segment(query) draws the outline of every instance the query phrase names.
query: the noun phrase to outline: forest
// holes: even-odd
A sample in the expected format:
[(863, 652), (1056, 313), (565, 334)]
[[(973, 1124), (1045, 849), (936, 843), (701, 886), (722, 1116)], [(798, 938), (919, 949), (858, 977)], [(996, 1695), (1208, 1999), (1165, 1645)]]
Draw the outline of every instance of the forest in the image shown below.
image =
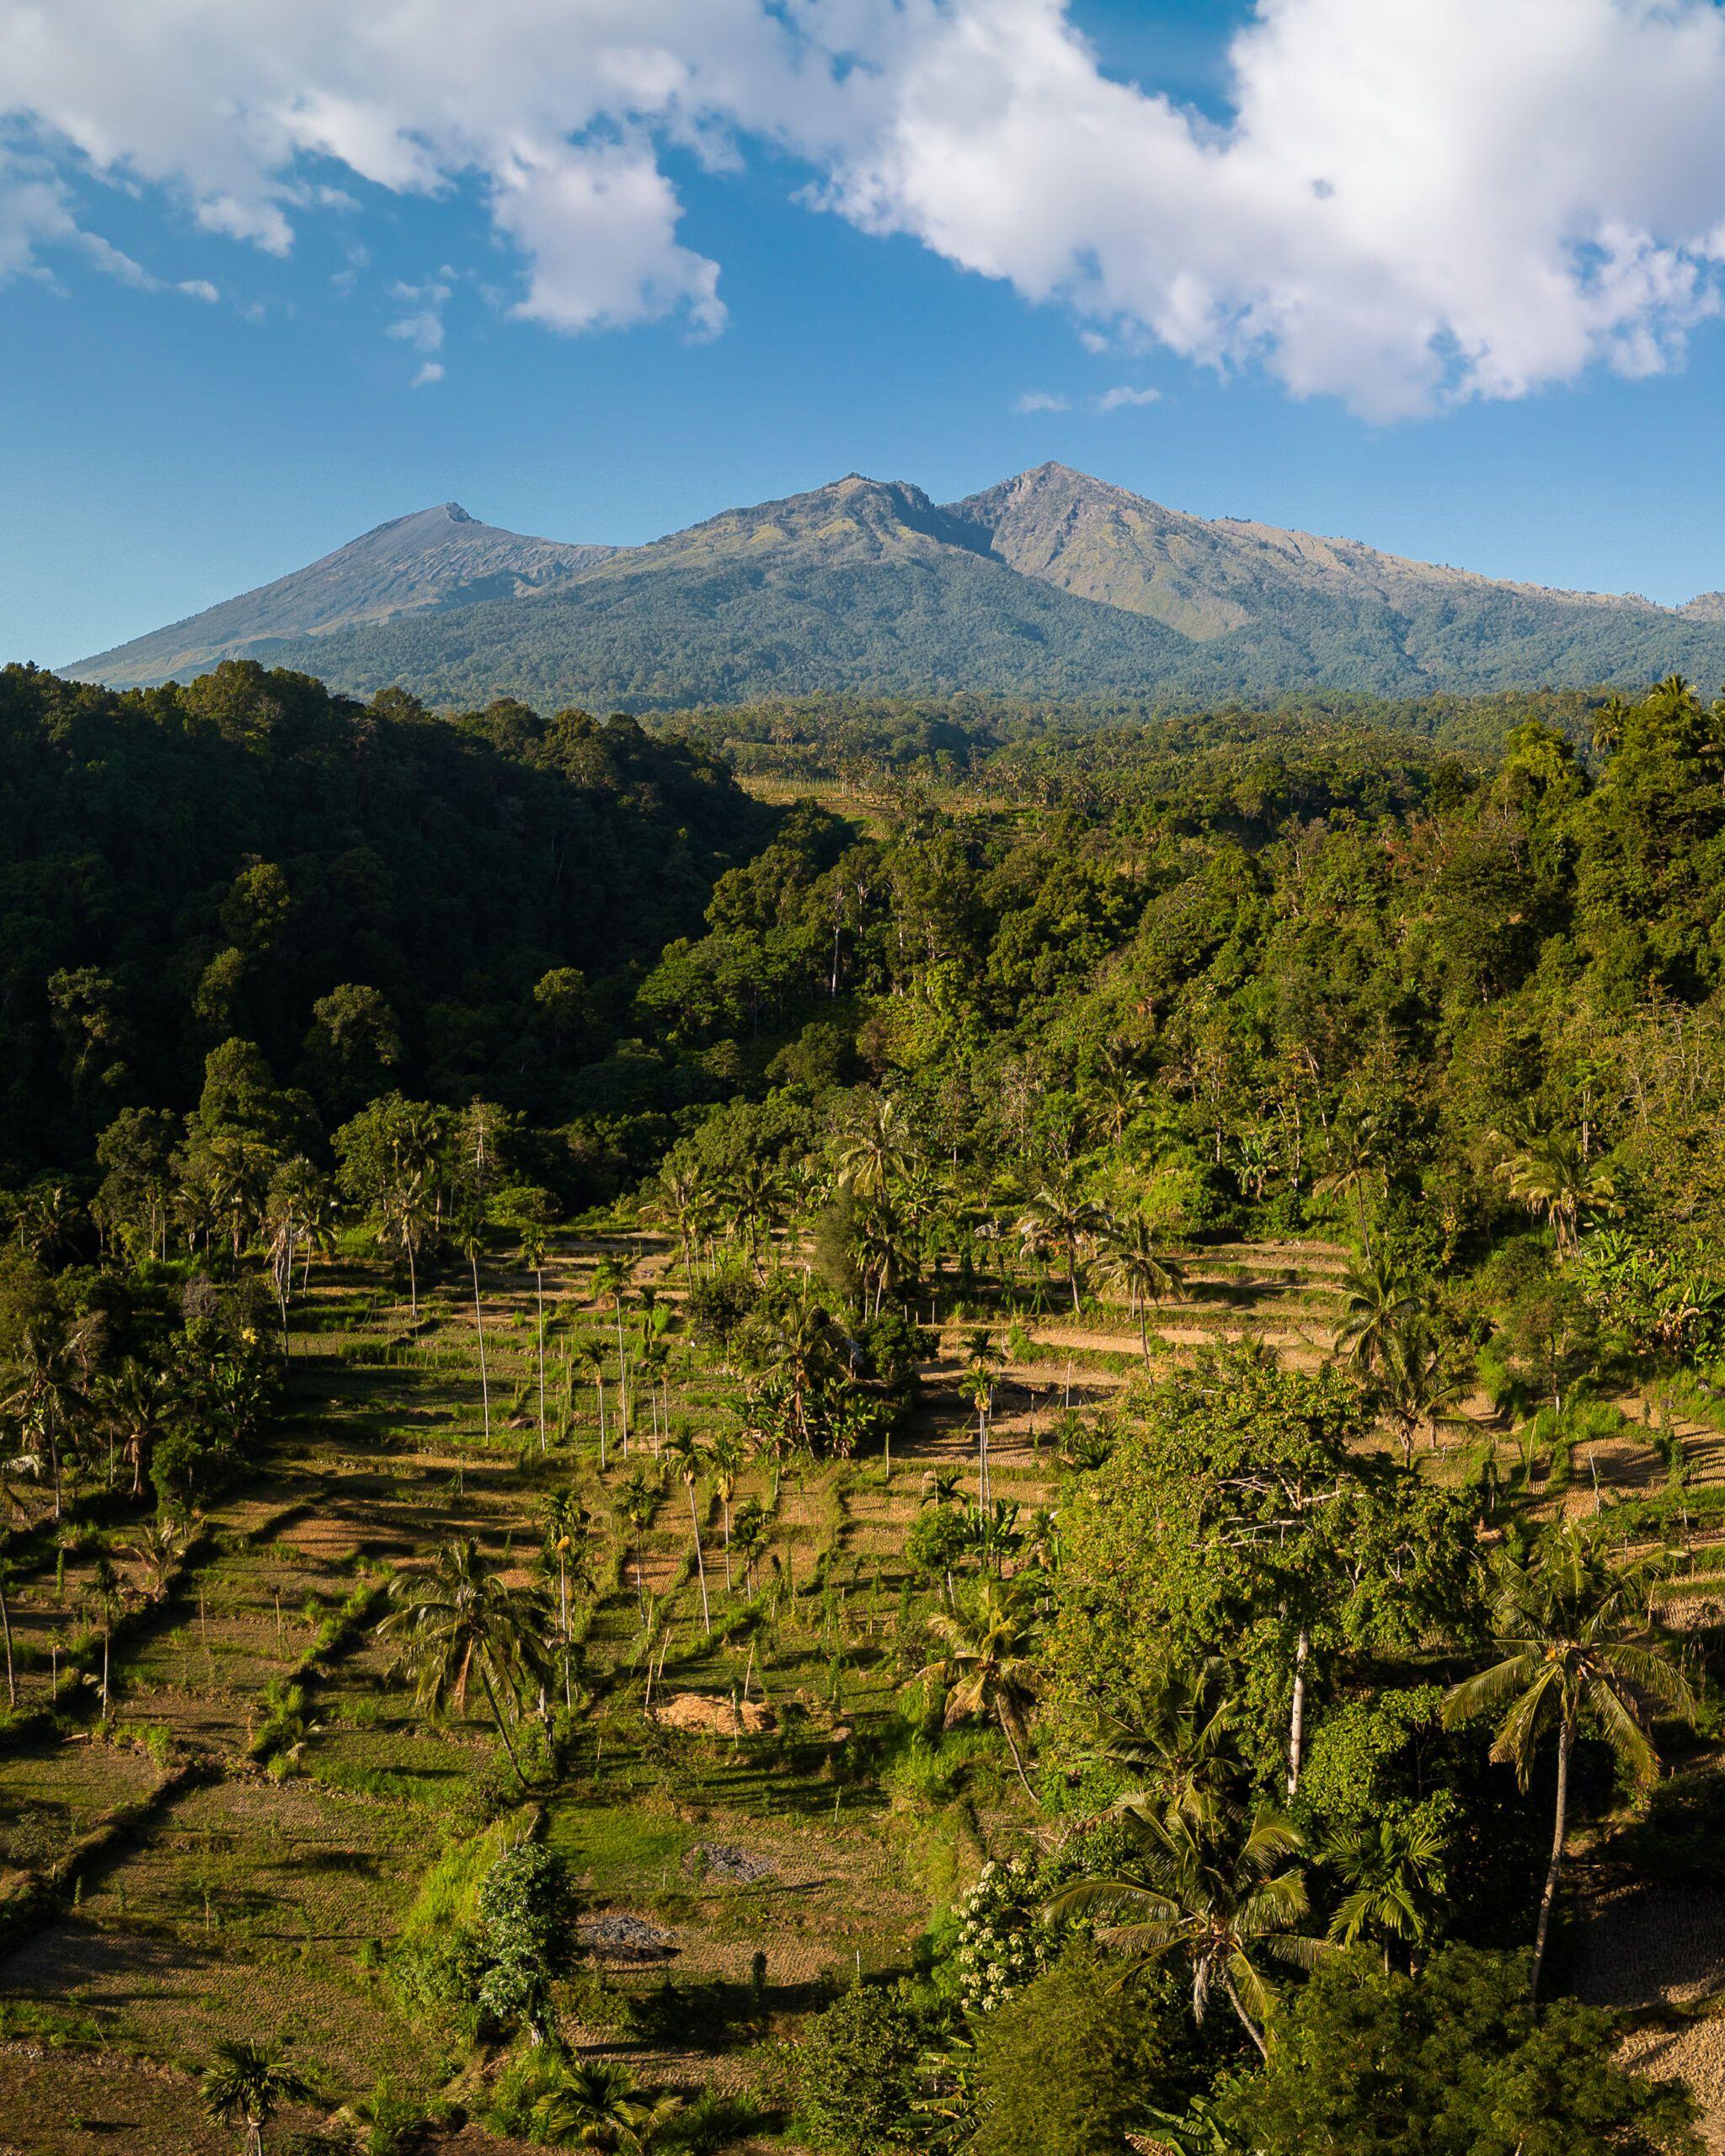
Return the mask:
[(855, 698), (637, 718), (342, 697), (303, 674), (230, 662), (187, 686), (122, 692), (0, 670), (0, 2147), (353, 2156), (569, 2148), (829, 2156), (1692, 2156), (1725, 2147), (1725, 707), (1673, 675), (1642, 694), (1301, 701), (1265, 712)]

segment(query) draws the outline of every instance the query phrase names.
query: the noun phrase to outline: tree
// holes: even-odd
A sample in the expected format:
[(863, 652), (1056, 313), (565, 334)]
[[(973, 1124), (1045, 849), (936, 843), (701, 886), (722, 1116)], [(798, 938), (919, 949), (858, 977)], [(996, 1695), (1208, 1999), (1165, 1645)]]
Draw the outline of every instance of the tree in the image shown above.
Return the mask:
[(488, 1362), (481, 1295), (478, 1260), (483, 1243), (482, 1231), (477, 1219), (470, 1221), (462, 1239), (462, 1251), (470, 1262), (481, 1381), (483, 1433), (488, 1444), (490, 1437), (490, 1414)]
[(473, 1538), (446, 1543), (429, 1563), (398, 1574), (390, 1592), (397, 1608), (379, 1624), (379, 1634), (394, 1645), (399, 1663), (414, 1682), (417, 1705), (434, 1716), (452, 1702), (457, 1712), (465, 1712), (469, 1679), (477, 1673), (518, 1782), (527, 1785), (505, 1716), (504, 1702), (516, 1704), (522, 1680), (543, 1668), (542, 1642), (549, 1621), (543, 1598), (532, 1590), (507, 1586), (491, 1572)]
[(1369, 1375), (1384, 1363), (1392, 1338), (1417, 1307), (1417, 1298), (1411, 1294), (1391, 1262), (1382, 1253), (1359, 1257), (1342, 1275), (1338, 1283), (1343, 1299), (1343, 1317), (1334, 1340), (1337, 1353), (1347, 1352), (1351, 1366), (1362, 1375)]
[(558, 1623), (566, 1709), (572, 1709), (570, 1583), (572, 1576), (584, 1576), (587, 1570), (585, 1538), (590, 1524), (589, 1516), (572, 1484), (549, 1493), (544, 1502), (543, 1515), (546, 1550), (556, 1566), (558, 1588)]
[(1382, 1969), (1364, 1952), (1329, 1955), (1278, 2019), (1277, 2036), (1263, 2070), (1231, 2084), (1220, 2105), (1231, 2145), (1251, 2150), (1346, 2152), (1346, 2156), (1701, 2156), (1691, 2098), (1678, 2080), (1654, 2080), (1618, 2063), (1620, 2036), (1610, 2015), (1567, 1999), (1541, 2010), (1527, 1997), (1523, 1961), (1450, 1945), (1436, 1952), (1417, 1978)]
[(606, 1470), (606, 1430), (605, 1395), (605, 1368), (606, 1351), (599, 1342), (586, 1338), (576, 1344), (574, 1349), (574, 1358), (588, 1371), (596, 1392), (599, 1426), (599, 1465), (602, 1475)]
[(1081, 1310), (1077, 1274), (1078, 1251), (1081, 1242), (1103, 1230), (1106, 1217), (1100, 1207), (1081, 1193), (1070, 1172), (1064, 1172), (1044, 1182), (1027, 1202), (1018, 1224), (1018, 1232), (1027, 1248), (1040, 1255), (1053, 1248), (1064, 1254), (1066, 1278), (1074, 1314)]
[(731, 1507), (747, 1455), (741, 1434), (734, 1429), (721, 1430), (710, 1443), (708, 1455), (714, 1486), (722, 1508), (724, 1565), (727, 1593), (732, 1590), (731, 1547), (732, 1534)]
[(1151, 1986), (1117, 1987), (1098, 1956), (1076, 1945), (1014, 1995), (978, 2020), (975, 2063), (975, 2156), (1122, 2156), (1130, 2130), (1146, 2126), (1148, 2104), (1178, 2077), (1165, 2002)]
[(553, 2041), (552, 1982), (571, 1959), (576, 1940), (576, 1898), (568, 1865), (555, 1850), (528, 1840), (505, 1850), (486, 1872), (477, 1900), (477, 1911), (488, 1967), (479, 1985), (478, 2004), (504, 2025), (524, 2023), (535, 2047)]
[(1154, 1229), (1141, 1210), (1134, 1209), (1121, 1219), (1108, 1219), (1102, 1228), (1100, 1270), (1103, 1278), (1127, 1294), (1140, 1331), (1141, 1354), (1147, 1365), (1150, 1358), (1147, 1309), (1178, 1293), (1183, 1283), (1183, 1271), (1177, 1262), (1161, 1254)]
[(665, 1447), (665, 1456), (686, 1490), (702, 1601), (704, 1629), (710, 1639), (712, 1626), (695, 1492), (704, 1462), (704, 1453), (694, 1433), (684, 1427), (672, 1433)]
[(1500, 1565), (1491, 1615), (1503, 1658), (1451, 1689), (1443, 1706), (1446, 1725), (1484, 1714), (1503, 1715), (1493, 1746), (1493, 1758), (1514, 1766), (1520, 1788), (1526, 1790), (1540, 1743), (1549, 1732), (1556, 1739), (1557, 1763), (1554, 1828), (1535, 1931), (1530, 1990), (1536, 1997), (1566, 1847), (1571, 1758), (1581, 1715), (1589, 1711), (1618, 1759), (1638, 1780), (1653, 1780), (1659, 1764), (1647, 1725), (1656, 1706), (1690, 1719), (1697, 1708), (1695, 1695), (1649, 1621), (1649, 1588), (1664, 1561), (1657, 1556), (1616, 1566), (1595, 1538), (1573, 1526), (1547, 1533), (1525, 1561), (1507, 1555)]
[(1142, 1708), (1130, 1727), (1119, 1729), (1102, 1748), (1108, 1762), (1147, 1777), (1148, 1789), (1119, 1800), (1119, 1808), (1138, 1814), (1156, 1809), (1166, 1821), (1184, 1820), (1195, 1829), (1217, 1828), (1228, 1814), (1247, 1774), (1236, 1748), (1235, 1702), (1227, 1690), (1223, 1665), (1213, 1657), (1194, 1673), (1167, 1671), (1146, 1690)]
[(1369, 1446), (1372, 1418), (1362, 1392), (1340, 1372), (1286, 1370), (1261, 1353), (1237, 1350), (1207, 1355), (1158, 1383), (1103, 1465), (1064, 1504), (1057, 1609), (1045, 1657), (1056, 1745), (1071, 1753), (1091, 1750), (1095, 1724), (1133, 1726), (1172, 1668), (1197, 1668), (1226, 1640), (1238, 1673), (1236, 1723), (1242, 1744), (1263, 1772), (1279, 1749), (1290, 1795), (1298, 1787), (1311, 1685), (1331, 1683), (1353, 1657), (1407, 1647), (1467, 1615), (1474, 1576), (1475, 1513), (1466, 1495), (1439, 1488)]
[(881, 2156), (884, 2151), (917, 2146), (923, 2129), (911, 2108), (924, 2041), (923, 2026), (912, 2005), (899, 1991), (858, 1983), (808, 2025), (793, 2063), (796, 2121), (802, 2138), (824, 2156)]
[(1391, 1966), (1390, 1940), (1392, 1937), (1414, 1947), (1426, 1936), (1428, 1903), (1443, 1892), (1442, 1857), (1445, 1837), (1429, 1822), (1417, 1817), (1388, 1817), (1338, 1834), (1326, 1845), (1325, 1856), (1348, 1890), (1332, 1914), (1329, 1936), (1342, 1945), (1351, 1945), (1365, 1935), (1381, 1938), (1386, 1972)]
[(654, 1516), (660, 1497), (644, 1470), (638, 1465), (632, 1470), (617, 1493), (617, 1506), (633, 1532), (638, 1601), (644, 1620), (645, 1612), (644, 1567), (642, 1551), (642, 1534)]
[(284, 2104), (309, 2100), (313, 2092), (309, 2081), (264, 2047), (247, 2041), (230, 2041), (217, 2044), (213, 2060), (200, 2077), (203, 2111), (217, 2124), (242, 2129), (243, 2156), (264, 2156), (264, 2130)]
[(936, 1613), (927, 1620), (927, 1628), (943, 1652), (921, 1673), (921, 1677), (939, 1676), (949, 1687), (944, 1713), (945, 1727), (979, 1716), (996, 1721), (1005, 1738), (1023, 1787), (1033, 1804), (1040, 1805), (1026, 1774), (1022, 1750), (1028, 1740), (1026, 1715), (1034, 1695), (1036, 1662), (1033, 1654), (1034, 1625), (1029, 1613), (1011, 1588), (995, 1579), (980, 1581), (970, 1598), (951, 1611)]
[(1603, 1160), (1589, 1158), (1576, 1134), (1556, 1130), (1537, 1137), (1508, 1155), (1499, 1169), (1512, 1195), (1543, 1218), (1554, 1232), (1560, 1259), (1574, 1252), (1583, 1218), (1609, 1209), (1616, 1191), (1615, 1177)]
[(1089, 1915), (1113, 1921), (1102, 1942), (1141, 1967), (1178, 1957), (1189, 1970), (1194, 2019), (1203, 2022), (1214, 1990), (1220, 1989), (1260, 2056), (1268, 2056), (1265, 2031), (1273, 1996), (1258, 1963), (1266, 1957), (1302, 1970), (1311, 1970), (1323, 1951), (1322, 1942), (1296, 1931), (1310, 1906), (1302, 1874), (1289, 1862), (1303, 1846), (1293, 1824), (1261, 1805), (1247, 1821), (1218, 1833), (1178, 1816), (1166, 1820), (1151, 1812), (1135, 1817), (1139, 1847), (1131, 1863), (1114, 1876), (1081, 1880), (1054, 1898), (1050, 1913), (1063, 1917)]
[(436, 1232), (442, 1215), (441, 1147), (448, 1120), (441, 1109), (392, 1093), (376, 1100), (334, 1133), (333, 1143), (339, 1163), (337, 1182), (344, 1196), (366, 1217), (381, 1246), (396, 1252), (408, 1266), (412, 1312), (417, 1319), (418, 1258)]

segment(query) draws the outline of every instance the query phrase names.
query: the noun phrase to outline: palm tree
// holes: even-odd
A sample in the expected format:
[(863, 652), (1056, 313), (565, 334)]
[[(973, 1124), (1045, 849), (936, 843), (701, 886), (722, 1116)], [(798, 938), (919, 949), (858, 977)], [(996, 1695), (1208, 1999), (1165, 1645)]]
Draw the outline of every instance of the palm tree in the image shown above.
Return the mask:
[(126, 1554), (136, 1559), (144, 1570), (150, 1582), (150, 1600), (158, 1604), (166, 1598), (169, 1575), (185, 1550), (189, 1537), (184, 1527), (171, 1520), (159, 1519), (134, 1531), (131, 1540), (120, 1545)]
[(1141, 1211), (1135, 1209), (1122, 1219), (1107, 1219), (1102, 1227), (1100, 1271), (1104, 1280), (1127, 1294), (1139, 1327), (1142, 1357), (1147, 1365), (1149, 1358), (1147, 1308), (1178, 1293), (1183, 1284), (1183, 1272), (1177, 1262), (1159, 1253), (1151, 1225)]
[(1696, 1712), (1696, 1697), (1648, 1620), (1651, 1585), (1664, 1561), (1657, 1556), (1616, 1567), (1595, 1540), (1571, 1527), (1548, 1534), (1525, 1561), (1509, 1556), (1501, 1563), (1493, 1609), (1493, 1629), (1504, 1658), (1451, 1689), (1444, 1703), (1443, 1721), (1451, 1726), (1477, 1715), (1503, 1713), (1491, 1757), (1514, 1767), (1519, 1786), (1525, 1790), (1541, 1737), (1552, 1730), (1557, 1750), (1555, 1821), (1551, 1854), (1538, 1913), (1530, 1989), (1536, 1995), (1566, 1846), (1570, 1764), (1579, 1717), (1587, 1710), (1621, 1762), (1644, 1782), (1656, 1777), (1659, 1761), (1646, 1726), (1656, 1705), (1689, 1719)]
[(109, 1685), (112, 1633), (115, 1623), (126, 1608), (124, 1582), (106, 1551), (98, 1554), (83, 1599), (102, 1627), (103, 1656), (100, 1694), (102, 1716), (107, 1718), (110, 1703)]
[(1154, 1809), (1167, 1823), (1183, 1820), (1195, 1829), (1215, 1828), (1233, 1808), (1231, 1791), (1244, 1784), (1246, 1771), (1234, 1745), (1234, 1701), (1222, 1688), (1222, 1663), (1213, 1658), (1194, 1673), (1165, 1673), (1148, 1696), (1140, 1716), (1103, 1748), (1103, 1756), (1110, 1762), (1146, 1774), (1150, 1787), (1119, 1800), (1119, 1808), (1141, 1817)]
[(546, 1326), (543, 1278), (543, 1269), (547, 1245), (544, 1230), (537, 1224), (525, 1225), (521, 1234), (521, 1260), (534, 1273), (536, 1284), (537, 1363), (540, 1450), (542, 1457), (547, 1449), (546, 1368)]
[(1106, 1218), (1099, 1207), (1079, 1193), (1069, 1174), (1063, 1173), (1045, 1182), (1028, 1201), (1018, 1224), (1018, 1232), (1026, 1247), (1039, 1254), (1057, 1247), (1065, 1256), (1066, 1278), (1074, 1314), (1081, 1310), (1077, 1279), (1077, 1254), (1080, 1242), (1102, 1230)]
[(200, 2077), (204, 2113), (221, 2126), (243, 2128), (244, 2156), (263, 2156), (263, 2131), (282, 2104), (307, 2100), (313, 2093), (309, 2081), (263, 2047), (250, 2042), (230, 2041), (217, 2044), (213, 2061)]
[(1114, 1920), (1103, 1937), (1141, 1967), (1178, 1956), (1190, 1969), (1194, 2019), (1203, 2021), (1213, 1991), (1220, 1988), (1260, 2056), (1268, 2056), (1265, 2030), (1273, 1996), (1258, 1963), (1263, 1956), (1301, 1969), (1311, 1969), (1323, 1951), (1323, 1943), (1296, 1931), (1309, 1907), (1303, 1875), (1289, 1862), (1304, 1846), (1297, 1829), (1268, 1806), (1260, 1806), (1249, 1819), (1218, 1836), (1184, 1818), (1143, 1814), (1134, 1822), (1142, 1849), (1132, 1865), (1114, 1876), (1083, 1879), (1054, 1899), (1049, 1912), (1060, 1917), (1093, 1913)]
[(129, 1356), (115, 1369), (99, 1379), (93, 1390), (97, 1406), (111, 1438), (120, 1438), (122, 1455), (133, 1470), (132, 1497), (141, 1497), (152, 1438), (166, 1413), (174, 1387), (167, 1374)]
[(490, 1435), (490, 1417), (488, 1364), (481, 1298), (478, 1259), (483, 1234), (477, 1222), (470, 1224), (463, 1238), (462, 1249), (471, 1265), (482, 1390), (484, 1437), (489, 1444)]
[(1417, 1301), (1386, 1258), (1366, 1254), (1353, 1261), (1338, 1282), (1343, 1299), (1343, 1320), (1335, 1336), (1335, 1352), (1347, 1353), (1353, 1369), (1360, 1375), (1369, 1375), (1382, 1364), (1392, 1336), (1413, 1313)]
[(542, 1513), (547, 1555), (556, 1563), (558, 1587), (559, 1621), (566, 1710), (573, 1707), (570, 1673), (570, 1584), (572, 1574), (582, 1574), (586, 1571), (585, 1538), (590, 1520), (572, 1484), (547, 1494)]
[(542, 1641), (548, 1627), (549, 1610), (537, 1591), (507, 1585), (490, 1570), (472, 1537), (446, 1544), (429, 1563), (397, 1575), (390, 1593), (398, 1607), (380, 1623), (379, 1634), (396, 1644), (399, 1662), (414, 1681), (418, 1707), (434, 1716), (452, 1700), (457, 1712), (464, 1712), (470, 1678), (476, 1673), (519, 1783), (527, 1786), (504, 1712), (504, 1700), (517, 1701), (523, 1679), (544, 1668)]
[(1416, 1317), (1396, 1327), (1383, 1345), (1375, 1390), (1384, 1409), (1402, 1438), (1405, 1462), (1411, 1466), (1414, 1438), (1422, 1428), (1427, 1430), (1435, 1449), (1439, 1427), (1456, 1427), (1467, 1420), (1455, 1409), (1466, 1388), (1462, 1379), (1446, 1369), (1441, 1352), (1426, 1325)]
[(605, 1394), (605, 1349), (598, 1341), (585, 1339), (576, 1345), (574, 1350), (574, 1358), (587, 1369), (596, 1390), (599, 1422), (600, 1470), (604, 1474), (606, 1467), (606, 1426)]
[(667, 2130), (684, 2108), (674, 2095), (649, 2102), (626, 2068), (611, 2061), (587, 2060), (569, 2068), (558, 2086), (538, 2100), (531, 2112), (534, 2137), (552, 2144), (606, 2152), (606, 2156), (644, 2156), (670, 2145)]
[(1544, 1219), (1554, 1232), (1559, 1258), (1573, 1254), (1578, 1242), (1580, 1221), (1584, 1215), (1609, 1209), (1616, 1188), (1613, 1175), (1602, 1161), (1588, 1157), (1574, 1134), (1554, 1131), (1532, 1139), (1523, 1148), (1509, 1154), (1499, 1168), (1511, 1194)]
[(846, 1371), (847, 1360), (843, 1337), (825, 1310), (814, 1304), (804, 1304), (787, 1313), (770, 1318), (759, 1327), (756, 1337), (758, 1357), (767, 1378), (782, 1381), (788, 1394), (793, 1433), (797, 1442), (805, 1446), (809, 1443), (809, 1405), (810, 1396)]
[(710, 1612), (695, 1493), (704, 1462), (704, 1451), (693, 1431), (681, 1426), (669, 1435), (665, 1449), (665, 1456), (684, 1486), (687, 1493), (706, 1634), (710, 1639), (712, 1631)]
[(712, 1441), (708, 1454), (715, 1492), (722, 1505), (724, 1561), (727, 1593), (733, 1589), (731, 1560), (731, 1506), (747, 1456), (741, 1433), (730, 1428), (721, 1431)]
[(624, 1331), (624, 1311), (628, 1288), (637, 1262), (619, 1254), (608, 1254), (596, 1265), (590, 1286), (595, 1304), (611, 1303), (615, 1315), (618, 1363), (618, 1387), (624, 1457), (628, 1458), (629, 1433), (627, 1351)]
[(1386, 1974), (1391, 1968), (1390, 1940), (1393, 1936), (1414, 1947), (1425, 1937), (1427, 1901), (1443, 1892), (1442, 1835), (1426, 1821), (1385, 1817), (1333, 1837), (1323, 1853), (1348, 1888), (1331, 1919), (1330, 1938), (1348, 1946), (1367, 1932), (1381, 1938)]
[(882, 1095), (871, 1096), (865, 1119), (860, 1127), (841, 1139), (835, 1155), (836, 1181), (861, 1198), (879, 1198), (905, 1170), (912, 1151), (907, 1121), (897, 1104)]
[(993, 1578), (980, 1581), (970, 1599), (951, 1612), (937, 1612), (927, 1620), (927, 1629), (943, 1651), (918, 1674), (924, 1678), (937, 1675), (949, 1686), (943, 1721), (946, 1729), (977, 1716), (993, 1718), (1001, 1727), (1025, 1793), (1041, 1808), (1025, 1770), (1022, 1748), (1028, 1740), (1026, 1715), (1033, 1698), (1036, 1674), (1033, 1621), (1010, 1587)]
[(8, 1708), (16, 1710), (17, 1694), (13, 1643), (9, 1604), (7, 1591), (11, 1577), (10, 1562), (0, 1556), (0, 1633), (3, 1637)]
[(644, 1568), (642, 1552), (642, 1534), (656, 1510), (660, 1497), (644, 1470), (638, 1466), (633, 1470), (618, 1492), (617, 1506), (633, 1533), (638, 1601), (644, 1615)]

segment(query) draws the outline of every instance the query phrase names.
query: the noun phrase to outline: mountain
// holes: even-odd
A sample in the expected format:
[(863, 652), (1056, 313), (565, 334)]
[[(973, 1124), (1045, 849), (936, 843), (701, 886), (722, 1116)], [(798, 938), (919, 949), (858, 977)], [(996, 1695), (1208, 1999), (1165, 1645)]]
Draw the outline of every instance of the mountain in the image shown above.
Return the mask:
[(355, 627), (525, 593), (567, 581), (608, 558), (617, 550), (524, 536), (477, 521), (457, 504), (450, 503), (387, 522), (306, 568), (188, 618), (63, 670), (71, 678), (142, 686), (200, 672), (225, 658), (267, 655), (268, 647), (284, 639), (323, 636)]
[(538, 704), (661, 708), (849, 691), (916, 695), (969, 689), (1057, 699), (1120, 695), (1178, 702), (1267, 696), (1313, 686), (1399, 695), (1646, 681), (1676, 670), (1706, 682), (1725, 678), (1725, 598), (1711, 593), (1671, 610), (1637, 596), (1568, 592), (1496, 579), (1244, 519), (1194, 517), (1054, 463), (944, 506), (909, 483), (850, 477), (785, 500), (732, 510), (644, 547), (563, 547), (477, 526), (452, 507), (399, 520), (265, 590), (69, 670), (117, 684), (161, 679), (242, 652), (303, 670), (360, 694), (399, 684), (437, 705), (473, 706), (507, 694)]

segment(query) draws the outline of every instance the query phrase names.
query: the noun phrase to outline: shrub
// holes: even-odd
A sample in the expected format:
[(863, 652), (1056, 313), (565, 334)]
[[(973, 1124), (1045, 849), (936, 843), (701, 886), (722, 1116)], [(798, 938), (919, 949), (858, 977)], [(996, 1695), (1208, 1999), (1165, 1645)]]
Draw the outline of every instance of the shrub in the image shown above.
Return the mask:
[(880, 2156), (883, 2151), (915, 2146), (918, 2132), (911, 2109), (925, 2034), (923, 2020), (900, 1988), (857, 1985), (814, 2020), (793, 2059), (791, 2074), (798, 2127), (810, 2146), (827, 2156)]
[(976, 2131), (970, 2149), (980, 2156), (1118, 2156), (1130, 2129), (1144, 2123), (1149, 2105), (1171, 2108), (1183, 2092), (1171, 2027), (1175, 2017), (1165, 1990), (1144, 1985), (1119, 1988), (1087, 1947), (1078, 1946), (1035, 1977), (978, 2025), (975, 2062)]

